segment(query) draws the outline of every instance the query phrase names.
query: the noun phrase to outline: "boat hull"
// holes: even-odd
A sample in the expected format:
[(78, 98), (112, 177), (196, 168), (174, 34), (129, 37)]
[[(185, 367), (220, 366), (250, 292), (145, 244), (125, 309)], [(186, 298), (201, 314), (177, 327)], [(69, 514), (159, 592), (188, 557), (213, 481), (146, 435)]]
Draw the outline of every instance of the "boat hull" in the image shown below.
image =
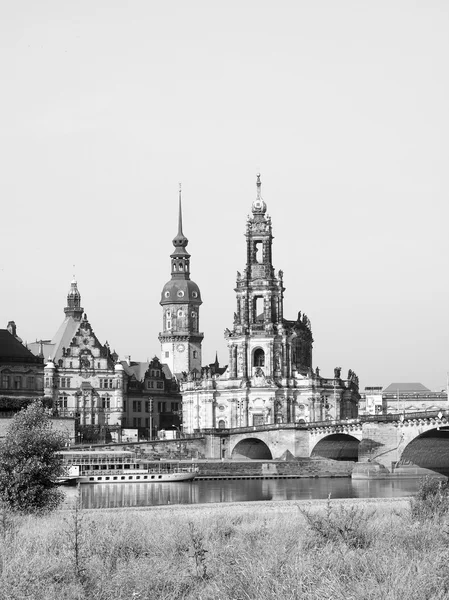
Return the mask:
[(151, 483), (174, 482), (192, 481), (195, 477), (196, 474), (191, 472), (159, 473), (132, 473), (112, 475), (82, 475), (77, 479), (77, 483), (83, 484), (128, 483)]

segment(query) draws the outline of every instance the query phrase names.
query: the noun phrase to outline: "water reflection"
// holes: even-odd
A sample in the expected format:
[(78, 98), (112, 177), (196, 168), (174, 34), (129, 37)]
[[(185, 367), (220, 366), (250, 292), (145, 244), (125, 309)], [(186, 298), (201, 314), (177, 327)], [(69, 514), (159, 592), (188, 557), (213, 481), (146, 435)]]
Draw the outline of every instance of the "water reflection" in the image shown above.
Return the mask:
[[(332, 498), (346, 498), (389, 497), (408, 496), (417, 492), (420, 479), (390, 480), (352, 480), (348, 478), (316, 478), (305, 479), (214, 480), (173, 483), (144, 483), (86, 484), (81, 486), (81, 500), (83, 508), (109, 508), (149, 506), (175, 504), (191, 504), (235, 502), (312, 499), (326, 499), (330, 493)], [(77, 493), (75, 488), (66, 488), (66, 506), (72, 505)]]

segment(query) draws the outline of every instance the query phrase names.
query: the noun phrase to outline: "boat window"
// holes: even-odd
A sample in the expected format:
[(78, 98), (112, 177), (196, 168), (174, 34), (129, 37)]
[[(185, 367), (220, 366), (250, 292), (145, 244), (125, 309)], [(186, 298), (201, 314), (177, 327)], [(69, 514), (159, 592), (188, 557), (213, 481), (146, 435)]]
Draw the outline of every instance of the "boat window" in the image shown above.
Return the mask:
[(128, 476), (128, 479), (132, 479), (134, 477), (132, 476)]
[(159, 475), (158, 478), (161, 479), (162, 477), (162, 475)]
[(125, 476), (121, 476), (121, 480), (124, 480), (125, 478)]
[(156, 477), (153, 475), (152, 474), (151, 479), (154, 479)]
[(110, 477), (105, 477), (106, 480), (110, 480)]
[(98, 477), (97, 479), (98, 481), (102, 480), (102, 477)]
[(89, 480), (92, 481), (95, 479), (92, 477), (90, 477)]
[(140, 476), (136, 476), (136, 479), (139, 480), (140, 478)]
[(115, 476), (114, 475), (113, 480), (117, 480), (117, 476)]
[(147, 479), (148, 478), (146, 474), (144, 477), (144, 479)]

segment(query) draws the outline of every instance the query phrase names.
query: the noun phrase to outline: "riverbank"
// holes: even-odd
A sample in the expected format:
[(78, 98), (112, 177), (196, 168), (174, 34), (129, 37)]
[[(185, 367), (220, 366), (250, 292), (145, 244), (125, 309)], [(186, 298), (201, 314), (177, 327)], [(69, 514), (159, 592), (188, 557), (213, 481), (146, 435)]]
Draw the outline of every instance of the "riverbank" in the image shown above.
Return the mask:
[(281, 598), (308, 600), (364, 598), (398, 600), (444, 599), (449, 592), (448, 541), (445, 524), (441, 522), (417, 522), (412, 520), (409, 498), (389, 499), (354, 499), (257, 502), (85, 510), (76, 507), (41, 518), (4, 516), (0, 521), (0, 552), (2, 567), (0, 578), (0, 596), (12, 600), (31, 598), (35, 600), (151, 600), (277, 600)]

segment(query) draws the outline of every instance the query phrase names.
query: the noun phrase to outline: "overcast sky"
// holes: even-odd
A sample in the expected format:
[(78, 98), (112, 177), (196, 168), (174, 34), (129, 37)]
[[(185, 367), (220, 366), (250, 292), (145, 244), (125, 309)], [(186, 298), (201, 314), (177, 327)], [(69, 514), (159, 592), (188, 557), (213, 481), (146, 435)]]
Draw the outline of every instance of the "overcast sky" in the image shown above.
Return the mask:
[(449, 363), (448, 242), (449, 86), (449, 3), (445, 0), (399, 1), (291, 0), (255, 1), (17, 0), (0, 6), (0, 158), (1, 162), (0, 327), (15, 319), (22, 340), (52, 337), (63, 320), (67, 293), (75, 271), (84, 308), (100, 341), (139, 361), (161, 353), (157, 337), (162, 325), (160, 293), (170, 274), (171, 241), (176, 234), (178, 181), (183, 184), (184, 232), (189, 240), (192, 278), (201, 288), (200, 328), (204, 332), (203, 363), (212, 362), (218, 349), (220, 362), (228, 363), (223, 331), (233, 323), (236, 271), (245, 268), (245, 222), (256, 193), (256, 172), (262, 172), (262, 194), (272, 218), (274, 234), (273, 266), (284, 271), (286, 318), (294, 319), (300, 309), (310, 317), (314, 336), (314, 363), (324, 376), (332, 376), (335, 365), (359, 374), (361, 387), (419, 381), (433, 389), (445, 388)]

